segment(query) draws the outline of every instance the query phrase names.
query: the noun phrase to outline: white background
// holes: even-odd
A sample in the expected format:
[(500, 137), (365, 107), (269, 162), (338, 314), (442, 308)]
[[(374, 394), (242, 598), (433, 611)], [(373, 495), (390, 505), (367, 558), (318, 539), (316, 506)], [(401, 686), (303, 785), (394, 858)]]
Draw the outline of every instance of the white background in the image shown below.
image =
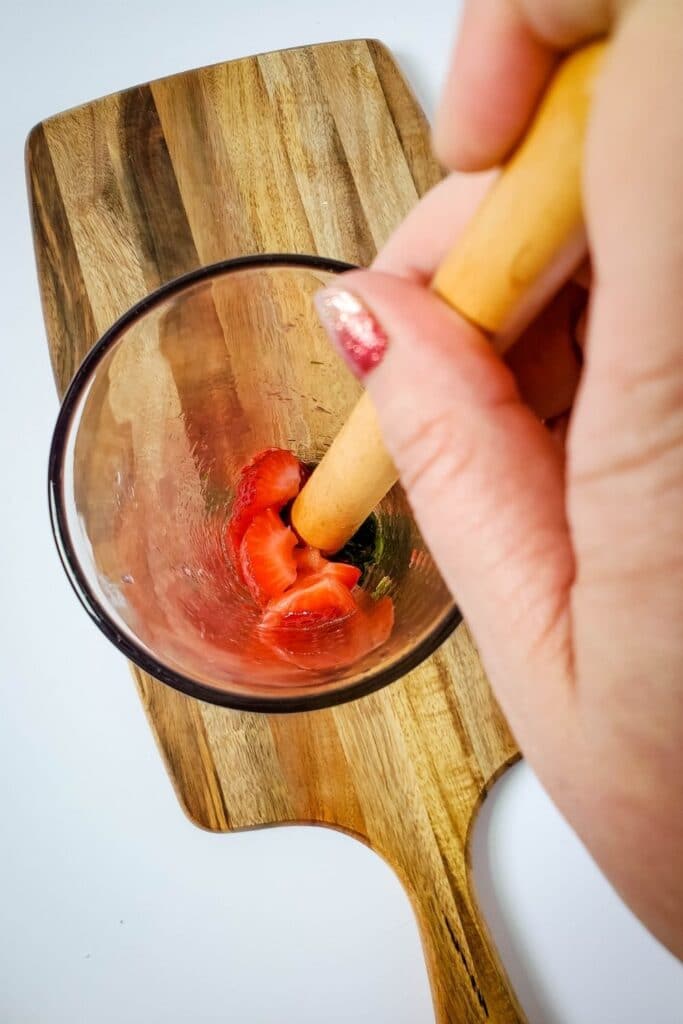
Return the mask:
[[(268, 49), (354, 36), (378, 36), (393, 49), (429, 114), (433, 113), (458, 5), (431, 0), (347, 0), (343, 3), (211, 0), (118, 0), (28, 0), (3, 6), (0, 51), (2, 188), (0, 192), (0, 278), (2, 321), (2, 445), (0, 613), (2, 644), (0, 726), (0, 1018), (1, 1024), (181, 1022), (431, 1024), (433, 1016), (419, 940), (410, 906), (390, 871), (374, 854), (349, 838), (322, 829), (294, 828), (218, 837), (191, 827), (178, 807), (122, 659), (86, 619), (62, 575), (49, 532), (45, 487), (46, 453), (58, 405), (49, 368), (34, 270), (23, 170), (23, 141), (34, 122), (70, 106), (151, 78)], [(474, 862), (479, 894), (531, 1024), (674, 1024), (683, 1020), (683, 971), (622, 906), (524, 766), (512, 770), (487, 803), (475, 839)]]

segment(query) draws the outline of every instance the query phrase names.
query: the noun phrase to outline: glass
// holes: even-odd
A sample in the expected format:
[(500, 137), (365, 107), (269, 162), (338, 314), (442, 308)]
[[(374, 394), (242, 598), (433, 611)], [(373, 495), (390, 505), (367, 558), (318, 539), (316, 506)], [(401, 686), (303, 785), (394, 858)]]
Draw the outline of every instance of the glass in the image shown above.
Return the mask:
[(306, 256), (261, 256), (234, 260), (199, 270), (166, 285), (126, 313), (93, 348), (77, 372), (64, 399), (53, 438), (49, 472), (52, 525), (62, 561), (79, 599), (98, 626), (123, 653), (147, 672), (183, 692), (217, 704), (260, 711), (285, 711), (326, 706), (364, 694), (396, 679), (429, 655), (457, 624), (459, 615), (413, 520), (402, 487), (395, 486), (376, 512), (373, 557), (361, 585), (374, 596), (388, 594), (395, 603), (395, 623), (389, 641), (353, 665), (333, 670), (304, 670), (274, 658), (254, 637), (259, 614), (230, 573), (224, 537), (238, 472), (258, 451), (272, 446), (290, 449), (306, 464), (319, 461), (359, 395), (360, 388), (328, 343), (311, 304), (312, 295), (348, 265)]

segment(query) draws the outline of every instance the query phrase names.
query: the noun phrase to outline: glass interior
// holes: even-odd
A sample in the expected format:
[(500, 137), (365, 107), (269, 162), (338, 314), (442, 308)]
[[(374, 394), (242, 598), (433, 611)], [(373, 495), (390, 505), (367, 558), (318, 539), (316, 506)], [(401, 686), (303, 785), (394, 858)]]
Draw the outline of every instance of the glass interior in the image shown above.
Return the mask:
[(73, 382), (60, 413), (51, 456), (52, 513), (56, 537), (69, 576), (86, 608), (111, 640), (144, 669), (181, 690), (218, 703), (265, 710), (287, 710), (331, 704), (390, 682), (431, 652), (458, 621), (454, 605), (413, 520), (403, 490), (397, 485), (377, 508), (369, 562), (361, 584), (373, 597), (390, 594), (395, 605), (395, 623), (389, 641), (353, 665), (332, 671), (305, 670), (276, 659), (257, 640), (258, 610), (230, 570), (224, 538), (238, 472), (258, 451), (272, 446), (290, 449), (307, 464), (319, 461), (359, 395), (360, 387), (331, 348), (315, 314), (311, 298), (343, 266), (302, 256), (233, 261), (172, 283), (125, 316), (92, 350)]

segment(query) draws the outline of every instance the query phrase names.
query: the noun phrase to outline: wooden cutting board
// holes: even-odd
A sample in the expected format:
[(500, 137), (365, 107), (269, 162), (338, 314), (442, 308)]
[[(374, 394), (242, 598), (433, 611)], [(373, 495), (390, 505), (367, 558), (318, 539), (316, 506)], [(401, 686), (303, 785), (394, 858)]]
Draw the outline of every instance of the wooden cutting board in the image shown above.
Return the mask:
[[(376, 41), (356, 40), (275, 52), (180, 74), (118, 93), (51, 118), (33, 128), (27, 144), (27, 166), (37, 264), (52, 363), (60, 394), (95, 339), (126, 309), (155, 287), (199, 265), (252, 252), (310, 252), (365, 265), (422, 194), (441, 177), (430, 151), (426, 120), (386, 48)], [(467, 629), (462, 625), (439, 652), (404, 679), (375, 694), (333, 709), (278, 717), (234, 712), (187, 698), (132, 667), (136, 683), (180, 801), (190, 818), (204, 829), (227, 831), (291, 822), (323, 824), (342, 829), (368, 844), (393, 866), (413, 902), (423, 941), (439, 1024), (522, 1021), (521, 1011), (499, 964), (469, 886), (468, 841), (476, 812), (493, 781), (517, 756), (517, 749), (489, 688)]]

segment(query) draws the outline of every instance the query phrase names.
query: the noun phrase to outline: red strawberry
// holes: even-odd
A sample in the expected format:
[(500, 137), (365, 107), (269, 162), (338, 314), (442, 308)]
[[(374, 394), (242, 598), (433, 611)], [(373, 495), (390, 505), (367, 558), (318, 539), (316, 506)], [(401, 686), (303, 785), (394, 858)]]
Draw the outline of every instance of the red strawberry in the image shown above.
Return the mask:
[(306, 546), (295, 549), (294, 555), (297, 566), (297, 579), (302, 580), (314, 575), (323, 575), (335, 579), (350, 590), (358, 583), (362, 572), (353, 565), (339, 562), (331, 562), (324, 558), (318, 549)]
[[(393, 602), (388, 597), (376, 602), (357, 587), (362, 572), (353, 565), (329, 561), (317, 549), (298, 544), (294, 532), (282, 522), (279, 511), (299, 493), (308, 471), (289, 451), (269, 449), (256, 456), (240, 473), (227, 534), (228, 546), (236, 573), (242, 576), (256, 602), (265, 608), (253, 639), (268, 648), (271, 657), (281, 658), (306, 670), (333, 670), (343, 668), (362, 658), (387, 640), (393, 627)], [(206, 626), (208, 608), (202, 607), (202, 628)]]
[(307, 545), (295, 548), (294, 555), (297, 567), (297, 578), (301, 579), (314, 573), (317, 573), (325, 567), (327, 561), (322, 555), (319, 549)]
[(239, 553), (242, 540), (247, 529), (254, 516), (268, 508), (279, 510), (297, 495), (301, 486), (304, 469), (292, 453), (283, 449), (272, 448), (259, 453), (241, 472), (238, 480), (231, 519), (228, 528), (229, 549), (235, 566), (239, 568)]
[(347, 589), (337, 580), (322, 574), (316, 574), (304, 578), (277, 600), (271, 602), (266, 610), (263, 621), (264, 626), (273, 624), (277, 625), (286, 616), (300, 616), (297, 620), (301, 625), (309, 627), (342, 619), (356, 612), (356, 602)]
[(342, 668), (355, 662), (387, 640), (393, 624), (393, 603), (389, 597), (375, 603), (369, 597), (361, 600), (361, 607), (338, 578), (324, 571), (303, 580), (267, 608), (259, 628), (261, 638), (286, 660), (302, 668), (312, 670), (326, 670)]
[(296, 564), (294, 559), (293, 550), (296, 544), (296, 538), (292, 530), (283, 524), (278, 514), (270, 508), (254, 517), (244, 534), (240, 549), (240, 564), (243, 577), (250, 591), (257, 602), (264, 605), (270, 600), (279, 596), (296, 581)]
[(358, 582), (361, 576), (361, 570), (350, 564), (339, 562), (328, 562), (322, 571), (323, 576), (334, 578), (344, 586), (350, 590), (354, 588)]

